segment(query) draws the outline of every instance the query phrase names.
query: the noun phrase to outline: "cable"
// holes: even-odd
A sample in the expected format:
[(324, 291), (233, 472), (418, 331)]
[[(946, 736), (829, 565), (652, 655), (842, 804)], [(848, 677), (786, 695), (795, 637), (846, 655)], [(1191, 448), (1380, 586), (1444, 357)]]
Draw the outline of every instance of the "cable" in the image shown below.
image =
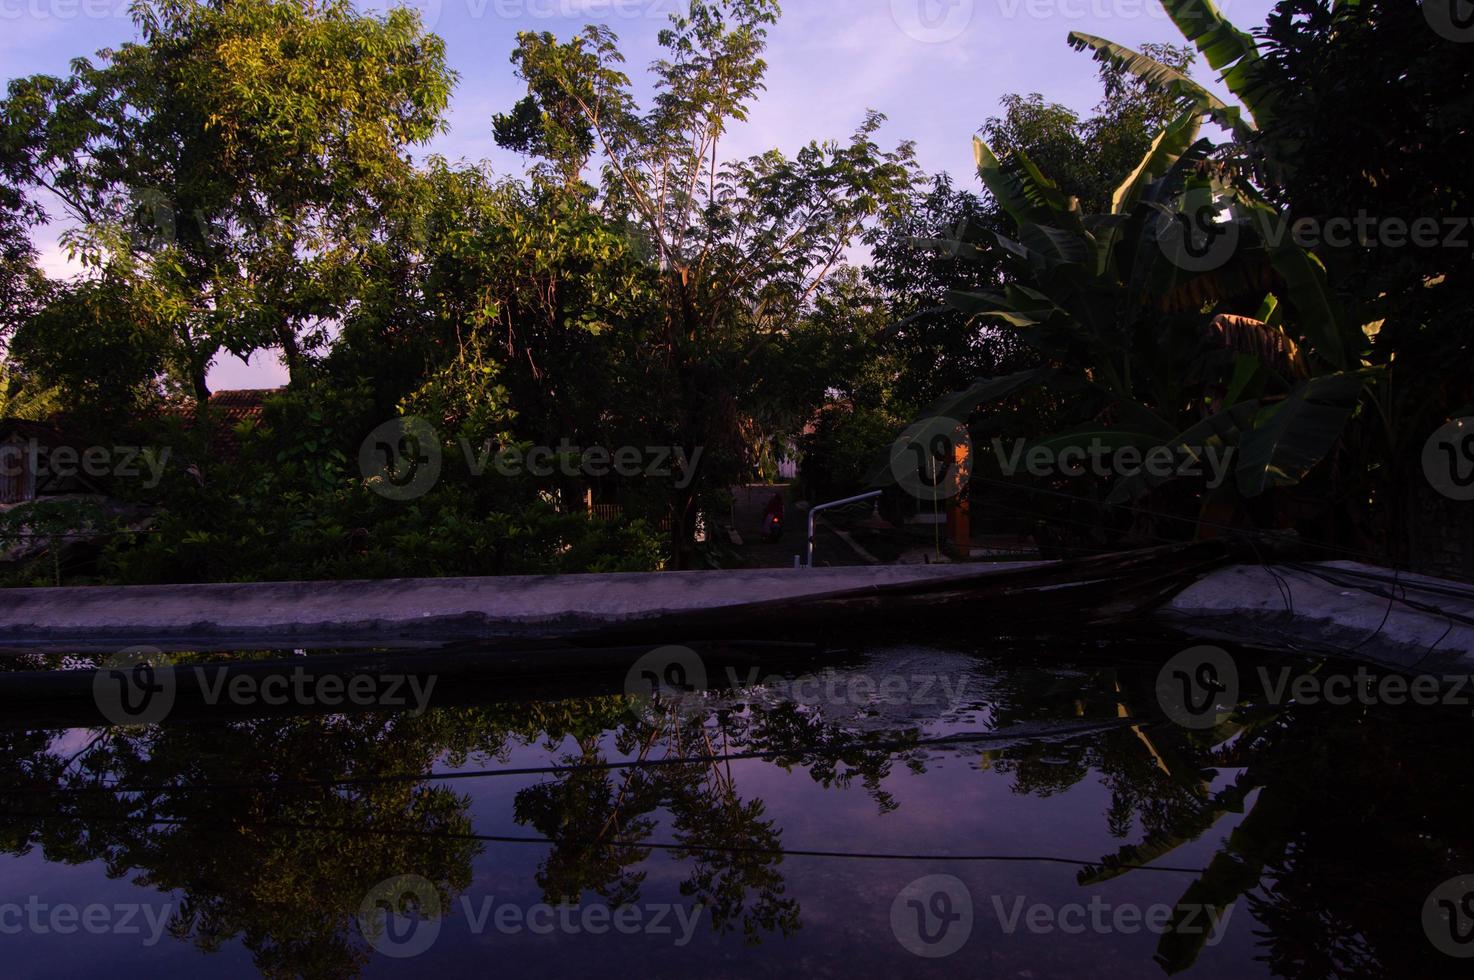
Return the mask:
[[(1400, 578), (1401, 570), (1395, 568), (1393, 577), (1366, 570), (1346, 568), (1336, 568), (1332, 570), (1335, 574), (1370, 580), (1401, 587), (1404, 591), (1408, 590), (1467, 600), (1474, 603), (1474, 588), (1463, 587), (1457, 583), (1448, 583), (1438, 580), (1438, 584), (1419, 582), (1414, 579), (1405, 581)], [(1287, 563), (1294, 567), (1310, 570), (1302, 563)]]
[(1336, 579), (1332, 575), (1313, 567), (1297, 563), (1291, 566), (1304, 573), (1321, 579), (1339, 587), (1356, 589), (1381, 598), (1390, 598), (1420, 612), (1444, 617), (1474, 627), (1474, 617), (1465, 616), (1440, 607), (1416, 601), (1403, 596), (1399, 597), (1390, 592)]
[[(586, 771), (607, 771), (784, 758), (805, 759), (805, 753), (794, 750), (756, 750), (747, 752), (589, 763), (575, 765), (508, 768), (437, 773), (402, 773), (328, 780), (299, 780), (267, 782), (135, 785), (104, 784), (75, 787), (8, 786), (7, 791), (65, 794), (96, 792), (107, 792), (115, 794), (189, 792), (209, 790), (257, 790), (264, 789), (374, 785), (410, 782), (433, 782), (508, 776), (552, 775)], [(924, 739), (858, 743), (809, 754), (811, 758), (840, 758), (851, 752), (884, 751), (890, 754), (924, 748), (992, 742), (1058, 741), (1106, 733), (1140, 724), (1140, 720), (1107, 722), (1037, 733), (965, 733)]]
[[(1394, 591), (1388, 595), (1388, 601), (1381, 620), (1376, 629), (1356, 645), (1350, 648), (1351, 652), (1359, 650), (1374, 638), (1381, 634), (1387, 623), (1393, 610), (1396, 601), (1395, 596), (1396, 583), (1394, 577)], [(1453, 627), (1450, 621), (1449, 630)]]
[[(717, 853), (757, 854), (778, 857), (797, 857), (862, 860), (959, 862), (1051, 863), (1090, 868), (1105, 867), (1200, 875), (1206, 873), (1206, 868), (1195, 868), (1130, 864), (1111, 861), (1090, 861), (1046, 855), (953, 854), (843, 851), (731, 845), (565, 838), (560, 840), (555, 838), (427, 831), (266, 822), (257, 825), (260, 829), (305, 831), (378, 836), (417, 837), (427, 839), (509, 844), (566, 846), (572, 845), (682, 852), (699, 851)], [(99, 815), (82, 818), (89, 820), (167, 826), (193, 826), (197, 829), (235, 833), (241, 829), (235, 825), (203, 825), (184, 819), (133, 817)], [(49, 814), (0, 811), (0, 816), (50, 817), (56, 814)]]
[(1274, 570), (1270, 563), (1266, 561), (1257, 544), (1250, 538), (1249, 545), (1258, 559), (1261, 568), (1270, 575), (1285, 604), (1287, 616), (1294, 617), (1293, 591), (1288, 582)]

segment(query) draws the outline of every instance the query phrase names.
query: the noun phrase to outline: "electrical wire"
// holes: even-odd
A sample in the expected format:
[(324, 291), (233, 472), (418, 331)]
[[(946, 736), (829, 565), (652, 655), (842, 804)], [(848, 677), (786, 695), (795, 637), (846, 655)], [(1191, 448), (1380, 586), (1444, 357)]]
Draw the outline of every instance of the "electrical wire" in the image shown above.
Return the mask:
[(292, 780), (231, 783), (130, 785), (108, 784), (74, 787), (9, 786), (5, 791), (62, 794), (105, 792), (114, 794), (260, 790), (287, 788), (364, 786), (412, 782), (436, 782), (508, 776), (555, 775), (588, 771), (608, 771), (792, 758), (838, 759), (855, 752), (902, 753), (917, 749), (1002, 742), (1013, 744), (1026, 741), (1056, 742), (1091, 736), (1142, 725), (1141, 719), (1111, 721), (1035, 733), (965, 733), (921, 739), (896, 739), (880, 742), (857, 742), (808, 754), (793, 749), (752, 751), (696, 756), (594, 762), (565, 766), (546, 766), (422, 773), (398, 773), (324, 780)]
[[(1103, 867), (1200, 875), (1206, 873), (1206, 868), (1131, 864), (1110, 860), (1087, 860), (1047, 855), (969, 854), (855, 851), (678, 842), (658, 842), (500, 835), (272, 822), (254, 825), (261, 829), (372, 836), (411, 837), (424, 839), (523, 845), (600, 847), (659, 851), (752, 854), (784, 858), (790, 857), (859, 860), (935, 862), (1053, 863), (1094, 869)], [(185, 819), (93, 815), (83, 818), (102, 822), (117, 822), (151, 826), (188, 826), (194, 829), (234, 834), (241, 831), (240, 825), (205, 824)], [(0, 812), (0, 817), (53, 817), (54, 813)]]

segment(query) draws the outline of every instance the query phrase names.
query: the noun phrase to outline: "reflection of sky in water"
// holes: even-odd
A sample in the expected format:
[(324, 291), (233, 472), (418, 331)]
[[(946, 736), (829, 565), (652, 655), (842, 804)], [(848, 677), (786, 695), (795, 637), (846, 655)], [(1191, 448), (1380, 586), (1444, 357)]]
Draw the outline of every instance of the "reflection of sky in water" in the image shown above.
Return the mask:
[[(704, 916), (688, 946), (676, 946), (673, 935), (506, 934), (489, 924), (476, 935), (466, 912), (509, 903), (525, 908), (545, 900), (547, 843), (483, 842), (469, 869), (470, 886), (454, 894), (438, 940), (428, 952), (408, 962), (370, 956), (363, 975), (640, 975), (644, 976), (901, 975), (1032, 977), (1135, 977), (1160, 975), (1155, 934), (1032, 932), (1021, 922), (1011, 935), (1003, 922), (1019, 904), (1141, 906), (1178, 903), (1197, 875), (1191, 870), (1137, 869), (1097, 883), (1079, 884), (1077, 861), (1094, 863), (1146, 838), (1145, 812), (1178, 804), (1194, 786), (1206, 797), (1225, 790), (1245, 771), (1243, 759), (1191, 763), (1171, 730), (1136, 731), (1118, 717), (1115, 673), (1096, 666), (1049, 669), (931, 649), (898, 647), (749, 689), (710, 692), (702, 699), (708, 742), (718, 753), (781, 745), (794, 751), (785, 759), (743, 758), (696, 768), (705, 793), (716, 779), (752, 819), (770, 824), (782, 850), (909, 856), (895, 860), (789, 854), (776, 864), (776, 899), (798, 903), (801, 926), (785, 938), (759, 921), (748, 944), (740, 922), (718, 935)], [(253, 975), (252, 954), (233, 936), (209, 956), (170, 936), (145, 949), (137, 936), (39, 935), (5, 935), (2, 948), (22, 976), (76, 976), (104, 961), (111, 976)], [(148, 868), (129, 867), (111, 881), (101, 860), (47, 862), (35, 850), (0, 858), (0, 905), (37, 896), (50, 904), (178, 901), (151, 888)], [(975, 917), (970, 939), (960, 953), (936, 962), (915, 957), (898, 943), (891, 926), (892, 901), (909, 882), (934, 873), (956, 875), (972, 895)], [(883, 776), (821, 781), (801, 754), (805, 736), (775, 741), (769, 728), (796, 720), (842, 743), (912, 732), (923, 738), (998, 732), (1009, 738), (931, 746), (893, 754)], [(532, 825), (533, 790), (561, 783), (561, 774), (525, 774), (438, 782), (463, 797), (472, 833), (540, 839), (551, 827)], [(438, 772), (568, 765), (582, 757), (629, 760), (613, 733), (596, 725), (587, 740), (511, 737), (497, 753), (471, 752), (454, 768), (441, 755)], [(1265, 928), (1240, 896), (1219, 942), (1202, 950), (1187, 976), (1232, 978), (1272, 975), (1254, 933)], [(637, 877), (638, 904), (691, 903), (692, 856), (658, 849), (624, 870)], [(1174, 869), (1205, 869), (1244, 816), (1228, 811), (1153, 863)], [(662, 801), (627, 816), (646, 819), (643, 842), (676, 842), (682, 833), (677, 815)], [(347, 931), (361, 893), (292, 896), (341, 914)], [(84, 749), (95, 732), (72, 731), (49, 739), (50, 752), (64, 759)], [(799, 682), (802, 691), (834, 691), (797, 711), (784, 698)], [(263, 889), (292, 882), (291, 867), (263, 867)], [(616, 797), (635, 771), (615, 768), (603, 774)], [(552, 820), (583, 827), (552, 792)], [(683, 736), (684, 756), (707, 751), (691, 730)], [(301, 835), (302, 829), (254, 828), (253, 835)], [(281, 841), (296, 846), (332, 847), (333, 833), (316, 832), (321, 844)], [(905, 678), (905, 693), (880, 688), (885, 677)], [(239, 730), (221, 731), (221, 739), (250, 737)], [(1242, 809), (1252, 811), (1260, 795), (1254, 790)], [(1006, 860), (955, 860), (969, 854)], [(1119, 793), (1139, 794), (1122, 808)]]

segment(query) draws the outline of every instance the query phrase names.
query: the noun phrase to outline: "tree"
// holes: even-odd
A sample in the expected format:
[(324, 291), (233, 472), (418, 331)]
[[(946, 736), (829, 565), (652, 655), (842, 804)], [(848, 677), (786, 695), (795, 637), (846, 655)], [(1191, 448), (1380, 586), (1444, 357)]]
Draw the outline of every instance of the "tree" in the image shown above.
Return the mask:
[(19, 419), (43, 421), (61, 408), (60, 392), (55, 388), (42, 389), (22, 374), (8, 361), (0, 360), (0, 419)]
[(885, 152), (873, 140), (884, 118), (870, 112), (847, 143), (811, 143), (790, 159), (776, 150), (745, 160), (721, 162), (719, 145), (731, 125), (746, 119), (747, 107), (762, 87), (766, 27), (776, 21), (779, 7), (771, 0), (696, 0), (659, 35), (666, 55), (651, 67), (656, 95), (649, 109), (639, 108), (612, 31), (594, 26), (564, 44), (548, 34), (522, 33), (512, 58), (529, 94), (511, 113), (494, 120), (502, 144), (541, 157), (541, 166), (571, 189), (597, 155), (596, 202), (605, 217), (632, 229), (653, 268), (657, 298), (640, 344), (646, 353), (639, 376), (647, 393), (638, 410), (649, 413), (647, 431), (665, 433), (689, 455), (701, 447), (708, 462), (688, 485), (670, 492), (673, 554), (678, 567), (689, 565), (697, 502), (704, 492), (725, 486), (742, 473), (745, 462), (737, 397), (756, 351), (791, 327), (868, 221), (898, 207), (912, 176), (910, 143)]
[(939, 175), (914, 189), (904, 212), (883, 222), (865, 236), (872, 255), (864, 276), (883, 295), (889, 323), (876, 343), (895, 358), (895, 373), (889, 393), (897, 411), (906, 415), (945, 393), (964, 387), (975, 377), (1005, 373), (1020, 366), (1021, 346), (1005, 334), (977, 323), (969, 316), (945, 304), (949, 291), (998, 288), (1005, 272), (1002, 261), (965, 261), (956, 251), (924, 248), (922, 241), (948, 239), (962, 246), (975, 245), (1004, 224), (994, 204), (980, 196), (954, 187), (947, 175)]
[[(648, 432), (632, 431), (629, 407), (641, 401), (636, 323), (648, 314), (654, 274), (624, 230), (591, 207), (588, 198), (538, 176), (530, 182), (496, 178), (484, 166), (454, 167), (435, 157), (411, 181), (386, 220), (391, 231), (364, 253), (362, 290), (325, 365), (327, 378), (338, 388), (367, 384), (373, 389), (373, 415), (363, 419), (365, 432), (399, 409), (432, 420), (457, 455), (462, 444), (492, 450), (516, 442), (554, 446), (564, 439), (581, 446), (648, 445)], [(564, 493), (565, 506), (581, 505), (585, 485), (563, 478), (538, 488)]]
[(423, 33), (415, 14), (397, 8), (384, 18), (358, 15), (347, 1), (161, 0), (134, 8), (141, 40), (99, 54), (98, 65), (80, 58), (67, 78), (40, 76), (13, 81), (3, 106), (4, 158), (24, 161), (23, 180), (53, 193), (75, 226), (65, 240), (87, 265), (106, 271), (153, 320), (168, 322), (165, 365), (204, 406), (208, 366), (222, 348), (241, 356), (278, 347), (299, 383), (310, 351), (324, 340), (327, 326), (351, 305), (361, 253), (379, 229), (382, 210), (411, 169), (404, 149), (436, 132), (452, 80), (439, 38)]
[[(1368, 219), (1381, 228), (1430, 220), (1447, 234), (1449, 217), (1468, 213), (1468, 188), (1455, 163), (1474, 138), (1465, 92), (1471, 68), (1459, 43), (1430, 28), (1427, 6), (1382, 2), (1348, 4), (1295, 0), (1281, 2), (1257, 38), (1226, 21), (1210, 0), (1162, 0), (1169, 15), (1243, 107), (1228, 105), (1166, 64), (1100, 38), (1074, 33), (1069, 42), (1219, 122), (1234, 135), (1220, 157), (1240, 175), (1235, 203), (1261, 237), (1280, 242), (1271, 252), (1276, 272), (1302, 299), (1296, 313), (1312, 344), (1340, 366), (1371, 365), (1388, 381), (1374, 389), (1375, 423), (1357, 433), (1358, 458), (1344, 470), (1357, 475), (1338, 490), (1347, 504), (1381, 506), (1379, 534), (1387, 550), (1453, 570), (1469, 567), (1474, 538), (1449, 531), (1458, 521), (1444, 500), (1431, 500), (1418, 458), (1423, 442), (1440, 421), (1470, 411), (1474, 398), (1466, 377), (1449, 374), (1446, 366), (1469, 358), (1465, 326), (1473, 309), (1467, 249), (1424, 246), (1369, 240), (1358, 223), (1358, 241), (1338, 248), (1323, 240), (1307, 253), (1293, 240), (1302, 220), (1324, 229), (1328, 218), (1354, 223)], [(1432, 531), (1439, 539), (1408, 550), (1409, 540)], [(1410, 513), (1407, 504), (1426, 496), (1431, 509)]]
[[(935, 248), (988, 261), (990, 252), (1002, 257), (1010, 271), (1002, 291), (956, 291), (950, 301), (959, 309), (1014, 332), (1043, 358), (1042, 369), (984, 381), (947, 401), (952, 411), (968, 414), (981, 402), (1001, 400), (1041, 384), (1068, 398), (1075, 425), (1042, 440), (1054, 451), (1083, 450), (1100, 443), (1144, 452), (1163, 446), (1200, 460), (1208, 450), (1236, 452), (1234, 480), (1177, 502), (1198, 511), (1199, 522), (1245, 519), (1249, 503), (1272, 488), (1298, 485), (1335, 449), (1373, 371), (1363, 371), (1355, 331), (1327, 298), (1323, 268), (1294, 242), (1271, 234), (1284, 219), (1219, 149), (1197, 136), (1211, 96), (1166, 93), (1179, 112), (1158, 133), (1137, 165), (1109, 195), (1109, 213), (1089, 214), (1019, 146), (998, 154), (983, 139), (974, 140), (979, 174), (1013, 227), (983, 249), (948, 239), (931, 243)], [(1222, 236), (1230, 249), (1199, 265), (1171, 246), (1172, 215), (1190, 216), (1198, 196), (1234, 205), (1212, 228), (1213, 241)], [(1140, 474), (1110, 483), (1108, 502), (1138, 498), (1176, 476)], [(1102, 42), (1093, 45), (1113, 71), (1152, 60)], [(1172, 66), (1157, 66), (1187, 88), (1195, 85)], [(1005, 130), (1017, 139), (1042, 128), (1011, 125)], [(1178, 528), (1194, 521), (1163, 512)]]
[(12, 342), (12, 352), (28, 377), (39, 378), (60, 392), (65, 407), (102, 431), (127, 425), (138, 410), (156, 398), (166, 374), (166, 350), (170, 345), (170, 327), (137, 302), (129, 283), (106, 271), (98, 278), (54, 285), (45, 304), (22, 324)]
[[(887, 296), (892, 322), (888, 348), (898, 359), (894, 409), (904, 416), (982, 376), (1001, 375), (1036, 364), (1036, 355), (1011, 332), (982, 323), (945, 302), (949, 292), (998, 291), (1011, 271), (998, 250), (978, 250), (998, 233), (1009, 233), (1012, 223), (995, 198), (955, 187), (944, 174), (914, 187), (906, 208), (870, 230), (865, 238), (872, 251), (865, 277)], [(1109, 63), (1099, 68), (1103, 95), (1092, 116), (1083, 120), (1065, 106), (1045, 102), (1041, 95), (1005, 95), (1003, 116), (989, 118), (982, 130), (1006, 167), (1014, 165), (1021, 154), (1053, 178), (1064, 195), (1078, 197), (1084, 211), (1108, 211), (1112, 190), (1130, 173), (1150, 146), (1152, 134), (1176, 114), (1174, 101)], [(1185, 72), (1194, 60), (1190, 48), (1148, 44), (1147, 50)], [(944, 248), (926, 248), (920, 242), (944, 240), (953, 244)]]
[[(1063, 193), (1079, 198), (1086, 213), (1107, 211), (1112, 191), (1140, 160), (1150, 146), (1153, 135), (1180, 112), (1179, 100), (1150, 86), (1109, 61), (1098, 68), (1104, 96), (1090, 117), (1083, 120), (1065, 106), (1045, 102), (1041, 94), (1003, 96), (1004, 115), (989, 118), (982, 128), (984, 138), (1006, 163), (1014, 152), (1024, 152), (1042, 172), (1050, 174)], [(1143, 54), (1180, 73), (1188, 73), (1195, 58), (1190, 48), (1163, 44), (1144, 44)]]
[(24, 190), (32, 175), (30, 163), (22, 149), (16, 145), (7, 120), (0, 115), (0, 153), (0, 344), (7, 343), (14, 330), (33, 310), (44, 288), (44, 277), (35, 266), (35, 251), (29, 235), (30, 230), (40, 219), (41, 211), (26, 195)]
[(34, 264), (34, 251), (29, 237), (27, 224), (20, 214), (21, 198), (0, 183), (0, 342), (6, 340), (33, 309), (42, 285), (42, 277)]
[(1421, 454), (1427, 438), (1447, 420), (1474, 413), (1474, 385), (1467, 371), (1449, 368), (1474, 362), (1468, 326), (1474, 318), (1474, 231), (1463, 226), (1474, 205), (1465, 161), (1474, 155), (1474, 108), (1465, 94), (1474, 87), (1474, 68), (1466, 47), (1432, 33), (1421, 5), (1380, 1), (1355, 4), (1283, 0), (1257, 35), (1276, 115), (1255, 148), (1271, 161), (1266, 193), (1286, 211), (1287, 220), (1329, 229), (1335, 219), (1354, 224), (1345, 242), (1325, 234), (1316, 249), (1338, 299), (1356, 321), (1373, 326), (1369, 358), (1388, 372), (1388, 383), (1379, 393), (1379, 411), (1387, 421), (1370, 444), (1369, 470), (1379, 474), (1371, 494), (1384, 509), (1386, 544), (1393, 553), (1438, 563), (1434, 571), (1467, 571), (1474, 566), (1474, 543), (1459, 505), (1434, 493), (1423, 476)]

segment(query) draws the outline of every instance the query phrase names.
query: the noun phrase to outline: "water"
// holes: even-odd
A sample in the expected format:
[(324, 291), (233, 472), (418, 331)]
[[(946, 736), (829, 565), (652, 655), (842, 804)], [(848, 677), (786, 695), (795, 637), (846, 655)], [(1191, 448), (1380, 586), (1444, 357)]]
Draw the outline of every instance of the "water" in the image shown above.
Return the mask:
[(575, 698), (454, 690), (456, 707), (337, 713), (300, 710), (125, 727), (0, 730), (0, 932), (7, 976), (312, 976), (771, 976), (1189, 977), (1466, 976), (1468, 964), (1436, 950), (1422, 915), (1432, 890), (1474, 865), (1468, 708), (1264, 704), (1266, 692), (1247, 682), (1244, 712), (1209, 731), (1165, 719), (1155, 688), (1159, 664), (1178, 647), (1153, 644), (904, 645), (880, 640), (841, 659), (769, 673), (707, 660), (710, 691), (650, 699), (626, 696), (622, 676), (581, 678)]

